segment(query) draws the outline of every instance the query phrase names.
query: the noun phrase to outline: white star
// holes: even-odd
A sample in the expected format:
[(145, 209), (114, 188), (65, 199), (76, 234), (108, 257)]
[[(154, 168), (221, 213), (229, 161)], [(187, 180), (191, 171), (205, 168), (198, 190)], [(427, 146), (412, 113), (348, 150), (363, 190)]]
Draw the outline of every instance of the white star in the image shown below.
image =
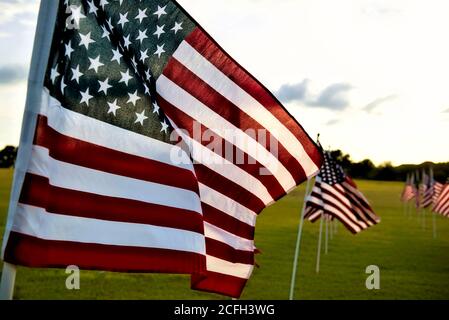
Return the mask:
[(144, 31), (140, 31), (140, 30), (138, 31), (139, 33), (138, 37), (135, 39), (140, 41), (140, 43), (142, 43), (144, 39), (148, 38), (146, 34), (147, 30), (146, 28)]
[(84, 45), (87, 50), (88, 48), (90, 43), (94, 43), (95, 41), (91, 39), (91, 32), (90, 32), (85, 35), (81, 34), (81, 33), (79, 34), (81, 38), (79, 45), (79, 46)]
[(124, 48), (125, 46), (128, 50), (128, 48), (131, 43), (129, 39), (130, 35), (127, 36), (123, 38), (124, 40)]
[(71, 54), (74, 50), (71, 46), (71, 39), (68, 43), (68, 44), (65, 45), (65, 56), (68, 56), (69, 60), (71, 58)]
[(50, 77), (53, 84), (55, 83), (56, 77), (58, 77), (60, 75), (57, 70), (57, 66), (55, 66), (55, 67), (51, 69), (51, 73)]
[(118, 25), (119, 23), (122, 27), (123, 28), (126, 23), (130, 21), (127, 18), (128, 13), (127, 11), (124, 15), (120, 13), (119, 16), (120, 14), (120, 20), (119, 18)]
[(144, 50), (146, 51), (142, 51), (141, 49), (140, 54), (140, 59), (144, 64), (145, 62), (145, 61), (149, 56), (147, 54), (148, 49)]
[(88, 3), (89, 9), (89, 13), (93, 13), (96, 17), (97, 16), (97, 12), (98, 8), (95, 5), (93, 1), (87, 1)]
[(141, 123), (139, 124), (143, 125), (144, 120), (148, 119), (148, 117), (144, 115), (145, 111), (144, 109), (140, 114), (136, 112), (135, 115), (136, 113), (137, 118), (135, 122), (136, 123)]
[(117, 0), (115, 1), (119, 1), (120, 7), (122, 4), (123, 0)]
[(165, 52), (165, 50), (163, 49), (165, 45), (166, 44), (162, 44), (162, 46), (157, 45), (157, 49), (154, 54), (157, 55), (158, 55), (159, 59), (161, 55), (161, 54)]
[(120, 78), (119, 82), (124, 82), (127, 86), (129, 81), (131, 78), (132, 80), (132, 78), (129, 73), (129, 70), (127, 70), (126, 73), (124, 73), (120, 71), (121, 75), (121, 80)]
[(143, 9), (145, 10), (138, 9), (139, 13), (138, 14), (135, 18), (136, 19), (138, 19), (140, 24), (141, 22), (142, 24), (142, 20), (147, 17), (146, 12), (147, 8)]
[(174, 31), (175, 35), (179, 30), (183, 30), (182, 25), (183, 22), (179, 23), (175, 22), (175, 26), (170, 30)]
[(145, 73), (146, 77), (148, 81), (151, 79), (151, 75), (149, 70), (146, 70)]
[(101, 27), (103, 31), (103, 33), (101, 37), (102, 38), (107, 37), (109, 39), (110, 32), (108, 31), (106, 27), (102, 25)]
[(157, 30), (155, 31), (153, 35), (157, 35), (158, 39), (159, 39), (161, 34), (165, 33), (164, 29), (165, 25), (161, 25), (163, 26), (157, 26)]
[(76, 68), (75, 70), (75, 68), (71, 68), (73, 74), (71, 80), (75, 80), (79, 85), (79, 79), (82, 75), (83, 77), (83, 73), (81, 73), (79, 69), (79, 64)]
[(93, 98), (93, 96), (89, 94), (89, 88), (86, 88), (88, 89), (84, 92), (79, 91), (81, 92), (80, 93), (82, 97), (80, 103), (80, 104), (85, 103), (86, 103), (87, 106), (89, 106), (89, 100)]
[(113, 61), (117, 61), (120, 65), (120, 58), (122, 57), (121, 52), (120, 54), (118, 47), (117, 50), (112, 49), (113, 55), (112, 60), (111, 58), (111, 62)]
[(153, 15), (157, 15), (159, 20), (160, 16), (166, 14), (165, 9), (167, 6), (162, 7), (162, 9), (158, 4), (158, 9), (157, 11), (153, 13)]
[(100, 89), (99, 87), (98, 92), (104, 92), (105, 95), (107, 95), (107, 90), (113, 86), (109, 85), (108, 81), (109, 81), (107, 77), (104, 81), (102, 81), (98, 80), (98, 81), (100, 85)]
[(108, 102), (109, 110), (108, 109), (108, 114), (111, 113), (115, 116), (116, 116), (116, 111), (121, 108), (121, 107), (117, 105), (117, 99), (115, 99), (115, 101), (111, 103)]
[(62, 77), (60, 87), (61, 92), (64, 94), (65, 87), (67, 86), (64, 81), (64, 77)]
[(96, 59), (88, 58), (90, 62), (90, 66), (89, 66), (88, 70), (93, 69), (96, 71), (94, 72), (98, 72), (98, 69), (99, 67), (105, 65), (99, 61), (100, 59), (100, 54)]
[(161, 122), (162, 130), (161, 128), (160, 132), (164, 132), (167, 133), (168, 128), (168, 124), (166, 123), (165, 118), (163, 122)]
[(129, 103), (131, 102), (135, 107), (137, 100), (138, 100), (142, 99), (139, 96), (138, 98), (137, 90), (133, 93), (134, 94), (128, 93), (129, 97), (129, 100), (126, 102)]
[(154, 104), (153, 102), (153, 106), (154, 110), (153, 108), (153, 113), (155, 113), (159, 114), (159, 110), (160, 108), (157, 103), (156, 101)]
[(143, 85), (145, 89), (145, 94), (149, 94), (150, 92), (148, 87), (145, 82)]
[(104, 10), (105, 6), (109, 4), (107, 0), (100, 0), (100, 7), (101, 5)]
[(81, 12), (81, 6), (76, 7), (74, 6), (70, 6), (71, 14), (71, 19), (73, 19), (76, 26), (79, 27), (81, 18), (85, 18), (85, 14), (84, 16)]

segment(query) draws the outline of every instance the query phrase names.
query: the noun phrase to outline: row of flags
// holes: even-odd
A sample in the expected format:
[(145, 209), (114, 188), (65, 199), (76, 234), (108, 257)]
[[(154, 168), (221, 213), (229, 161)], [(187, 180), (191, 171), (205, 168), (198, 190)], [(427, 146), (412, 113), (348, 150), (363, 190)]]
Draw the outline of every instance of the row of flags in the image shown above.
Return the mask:
[(414, 200), (416, 208), (431, 208), (433, 212), (449, 217), (449, 179), (444, 184), (435, 180), (432, 167), (427, 173), (424, 169), (421, 175), (421, 179), (419, 182), (419, 173), (418, 171), (408, 174), (406, 180), (401, 196), (401, 201), (405, 203)]

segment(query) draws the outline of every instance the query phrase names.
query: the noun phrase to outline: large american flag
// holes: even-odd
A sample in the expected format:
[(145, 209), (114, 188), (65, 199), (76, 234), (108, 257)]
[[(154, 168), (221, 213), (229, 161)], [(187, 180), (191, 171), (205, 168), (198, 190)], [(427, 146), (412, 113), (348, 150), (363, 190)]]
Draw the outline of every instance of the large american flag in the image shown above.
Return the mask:
[[(192, 288), (238, 297), (254, 267), (254, 232), (257, 215), (266, 207), (318, 172), (322, 159), (321, 152), (303, 129), (266, 88), (230, 57), (175, 1), (161, 0), (132, 1), (128, 0), (67, 0), (60, 3), (40, 106), (34, 106), (39, 113), (31, 157), (18, 205), (6, 234), (5, 261), (33, 267), (64, 267), (73, 263), (81, 268), (120, 271), (179, 273), (192, 274)], [(230, 156), (221, 154), (218, 149), (230, 151)], [(261, 143), (265, 131), (268, 146)]]
[(437, 199), (433, 208), (433, 211), (447, 217), (449, 217), (449, 182), (445, 183), (447, 184), (442, 185), (441, 191), (439, 196)]
[(324, 152), (324, 163), (317, 177), (311, 193), (307, 199), (305, 213), (305, 218), (313, 222), (320, 218), (321, 214), (327, 214), (336, 218), (345, 225), (348, 230), (355, 234), (371, 226), (380, 222), (380, 218), (376, 216), (364, 195), (358, 190), (356, 185), (349, 176), (346, 175), (341, 167), (332, 157), (330, 152)]

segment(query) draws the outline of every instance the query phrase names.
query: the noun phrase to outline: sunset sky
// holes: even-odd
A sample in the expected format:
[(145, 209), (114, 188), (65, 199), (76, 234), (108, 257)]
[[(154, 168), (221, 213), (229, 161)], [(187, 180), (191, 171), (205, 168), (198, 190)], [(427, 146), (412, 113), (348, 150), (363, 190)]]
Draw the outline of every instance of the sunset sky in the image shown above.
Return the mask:
[[(368, 0), (213, 0), (180, 0), (183, 7), (238, 61), (275, 94), (314, 138), (319, 131), (324, 147), (339, 148), (350, 154), (354, 160), (371, 159), (376, 163), (391, 161), (395, 164), (429, 161), (444, 162), (449, 160), (449, 44), (447, 40), (449, 0), (398, 0), (392, 1)], [(18, 143), (26, 90), (26, 79), (31, 53), (39, 1), (31, 0), (0, 0), (0, 122), (0, 146)]]

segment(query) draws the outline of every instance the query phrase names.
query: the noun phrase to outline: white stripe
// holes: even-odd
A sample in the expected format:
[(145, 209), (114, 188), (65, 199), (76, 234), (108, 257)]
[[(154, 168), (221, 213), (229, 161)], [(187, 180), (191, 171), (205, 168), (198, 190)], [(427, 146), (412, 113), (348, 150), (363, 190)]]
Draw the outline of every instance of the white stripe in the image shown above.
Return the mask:
[(240, 278), (247, 279), (249, 278), (251, 274), (254, 267), (253, 265), (244, 264), (238, 263), (233, 263), (211, 256), (207, 255), (206, 260), (207, 270), (210, 271), (228, 275)]
[(141, 224), (109, 221), (79, 217), (62, 215), (55, 213), (50, 213), (41, 208), (22, 204), (19, 203), (12, 230), (20, 233), (47, 240), (64, 241), (110, 245), (155, 248), (167, 249), (192, 252), (196, 253), (205, 254), (204, 241), (203, 235), (194, 232), (170, 228)]
[(176, 124), (169, 118), (169, 121), (183, 139), (192, 148), (192, 158), (197, 162), (205, 166), (230, 180), (231, 181), (241, 186), (256, 196), (267, 206), (275, 202), (269, 193), (266, 186), (259, 180), (231, 162), (223, 158), (187, 135), (177, 128)]
[(112, 174), (59, 161), (49, 157), (49, 149), (34, 145), (32, 151), (32, 155), (28, 172), (49, 178), (51, 185), (58, 187), (90, 193), (107, 196), (134, 200), (190, 210), (202, 213), (201, 208), (200, 200), (197, 194), (191, 191), (166, 185), (149, 182)]
[(234, 141), (229, 141), (258, 161), (272, 173), (287, 192), (297, 184), (291, 174), (279, 161), (277, 158), (254, 139), (212, 110), (162, 74), (157, 81), (157, 88), (159, 95), (171, 104), (185, 113), (195, 120), (199, 122), (224, 139), (228, 138), (226, 132), (232, 132), (234, 136)]
[(255, 212), (247, 208), (234, 200), (203, 184), (199, 182), (199, 188), (201, 201), (231, 216), (251, 226), (255, 226), (257, 215)]
[[(184, 168), (193, 171), (193, 166), (187, 155), (179, 147), (139, 134), (75, 112), (61, 106), (60, 102), (49, 95), (48, 90), (44, 88), (40, 113), (48, 118), (48, 125), (55, 130), (60, 133), (67, 136), (122, 152)], [(178, 154), (182, 155), (182, 161), (172, 161), (170, 154)]]
[(224, 230), (206, 222), (205, 221), (204, 226), (205, 237), (213, 239), (222, 242), (234, 248), (234, 249), (247, 251), (254, 252), (254, 241), (242, 238)]
[(303, 146), (297, 138), (271, 113), (266, 108), (250, 95), (236, 84), (211, 63), (206, 59), (185, 41), (183, 41), (172, 56), (175, 58), (215, 90), (255, 120), (261, 125), (270, 131), (270, 132), (288, 151), (292, 156), (296, 158), (303, 168), (308, 177), (314, 175), (319, 169), (305, 151)]

